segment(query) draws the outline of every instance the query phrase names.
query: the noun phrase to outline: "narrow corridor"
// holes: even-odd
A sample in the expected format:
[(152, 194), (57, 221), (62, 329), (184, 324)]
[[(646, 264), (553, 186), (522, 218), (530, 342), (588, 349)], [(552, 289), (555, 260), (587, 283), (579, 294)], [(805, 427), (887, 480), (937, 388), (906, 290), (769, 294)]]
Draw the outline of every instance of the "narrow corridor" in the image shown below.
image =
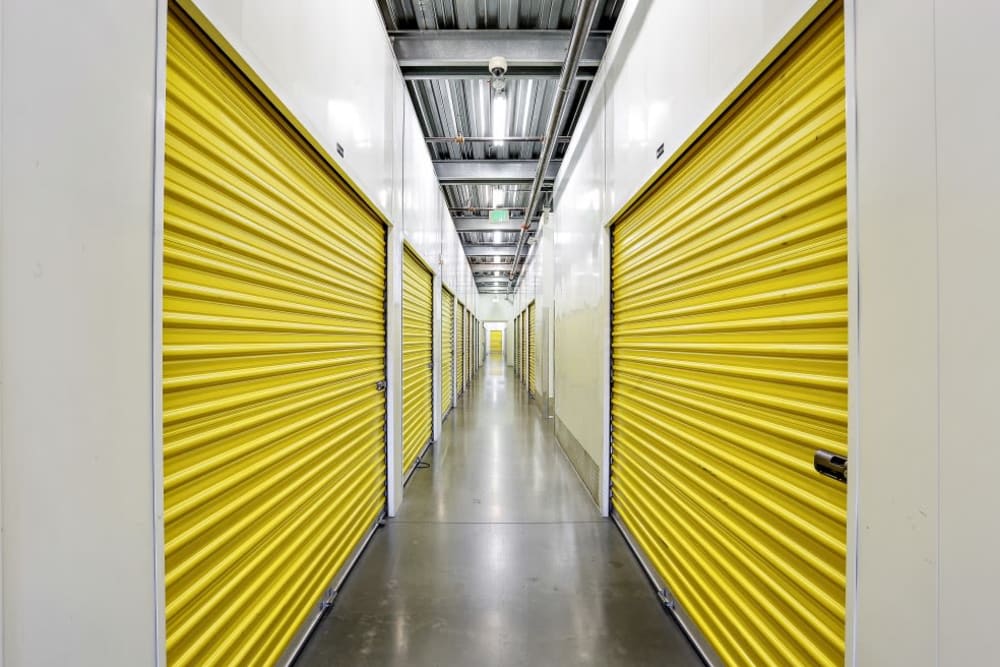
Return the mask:
[(612, 522), (602, 518), (541, 416), (502, 359), (490, 357), (444, 424), (440, 441), (424, 456), (430, 467), (417, 470), (408, 485), (399, 515), (378, 531), (296, 663), (301, 667), (336, 665), (443, 665), (701, 665), (700, 661), (675, 623), (661, 608), (639, 566)]

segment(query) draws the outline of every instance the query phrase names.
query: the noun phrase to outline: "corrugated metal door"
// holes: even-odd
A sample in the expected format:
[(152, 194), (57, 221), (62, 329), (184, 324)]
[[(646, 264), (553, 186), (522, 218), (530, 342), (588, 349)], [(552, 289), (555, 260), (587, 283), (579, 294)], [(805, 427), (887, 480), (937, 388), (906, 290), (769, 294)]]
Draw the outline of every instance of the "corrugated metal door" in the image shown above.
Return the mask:
[(446, 289), (442, 287), (441, 313), (442, 351), (441, 355), (442, 363), (441, 390), (441, 406), (442, 416), (446, 415), (453, 405), (454, 377), (455, 349), (455, 324), (454, 307), (455, 303), (454, 296)]
[(408, 472), (432, 436), (433, 408), (433, 276), (423, 265), (410, 248), (406, 247), (404, 251), (403, 274), (402, 323), (403, 439), (403, 470)]
[(472, 375), (472, 367), (473, 361), (471, 352), (473, 343), (473, 333), (471, 312), (466, 310), (464, 316), (465, 327), (464, 366), (465, 370), (464, 385), (468, 385)]
[(521, 313), (517, 319), (517, 376), (523, 385), (524, 381), (524, 313)]
[(520, 316), (516, 316), (514, 321), (513, 334), (514, 337), (512, 343), (513, 344), (514, 360), (515, 376), (519, 378), (520, 372), (520, 363), (519, 338)]
[(465, 358), (464, 352), (465, 342), (465, 310), (461, 302), (458, 302), (458, 312), (456, 326), (457, 331), (456, 350), (457, 362), (456, 385), (456, 395), (461, 395), (464, 390)]
[(536, 324), (535, 313), (535, 303), (531, 302), (528, 308), (528, 368), (528, 379), (529, 393), (534, 396), (537, 392), (536, 375), (536, 359), (537, 335), (535, 329)]
[(385, 376), (385, 229), (371, 211), (186, 17), (170, 9), (167, 40), (163, 321), (163, 448), (167, 658), (171, 665), (272, 665), (283, 653), (326, 589), (383, 510), (386, 466), (384, 449), (385, 395), (375, 387)]
[(814, 473), (811, 460), (817, 448), (847, 455), (847, 266), (844, 26), (840, 5), (833, 7), (774, 64), (613, 229), (612, 276), (613, 301), (612, 474), (614, 508), (683, 607), (722, 658), (731, 665), (842, 665), (844, 661), (845, 601), (845, 485)]
[(521, 313), (521, 344), (522, 366), (522, 386), (528, 387), (529, 355), (529, 349), (528, 314), (526, 309)]
[(494, 329), (490, 331), (490, 355), (498, 355), (502, 354), (502, 348), (503, 334), (501, 330)]

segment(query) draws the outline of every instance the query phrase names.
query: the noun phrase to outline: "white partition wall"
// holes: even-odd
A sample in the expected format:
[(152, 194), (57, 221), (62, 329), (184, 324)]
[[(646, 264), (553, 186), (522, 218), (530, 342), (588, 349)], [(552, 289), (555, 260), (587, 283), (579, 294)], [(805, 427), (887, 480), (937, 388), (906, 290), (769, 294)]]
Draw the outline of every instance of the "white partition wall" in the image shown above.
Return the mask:
[(3, 0), (0, 6), (2, 76), (0, 82), (0, 436), (2, 532), (2, 662), (12, 667), (61, 665), (102, 666), (153, 665), (157, 660), (157, 608), (163, 604), (157, 585), (154, 539), (157, 529), (156, 385), (154, 312), (159, 308), (159, 284), (154, 273), (155, 231), (159, 205), (155, 147), (157, 143), (158, 24), (164, 16), (155, 2), (123, 3), (106, 0), (52, 6), (28, 0)]
[(994, 527), (1000, 495), (989, 461), (999, 441), (995, 418), (1000, 372), (1000, 311), (992, 305), (1000, 271), (995, 252), (1000, 245), (1000, 211), (996, 196), (1000, 134), (996, 121), (1000, 90), (993, 82), (1000, 49), (994, 33), (1000, 22), (1000, 7), (995, 2), (917, 2), (869, 3), (852, 1), (853, 73), (856, 96), (856, 130), (853, 190), (860, 279), (856, 412), (857, 447), (852, 454), (856, 521), (857, 587), (855, 593), (854, 647), (856, 664), (952, 665), (989, 663), (1000, 649), (993, 606), (1000, 593), (1000, 576), (994, 564), (999, 545)]

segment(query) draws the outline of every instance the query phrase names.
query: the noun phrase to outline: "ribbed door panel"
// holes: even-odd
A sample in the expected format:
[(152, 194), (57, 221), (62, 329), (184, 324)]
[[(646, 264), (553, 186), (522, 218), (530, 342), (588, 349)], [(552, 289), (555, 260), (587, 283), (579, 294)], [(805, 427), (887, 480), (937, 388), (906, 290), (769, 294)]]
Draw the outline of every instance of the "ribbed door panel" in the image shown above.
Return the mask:
[(519, 337), (520, 316), (516, 316), (514, 321), (513, 334), (514, 338), (513, 340), (514, 362), (515, 376), (519, 378), (520, 370)]
[(465, 342), (465, 311), (464, 307), (459, 301), (458, 306), (458, 312), (456, 325), (457, 333), (456, 347), (457, 367), (456, 381), (457, 385), (456, 390), (456, 395), (461, 395), (464, 390), (465, 364), (465, 356), (464, 352)]
[(403, 267), (402, 334), (403, 428), (403, 471), (409, 471), (419, 455), (432, 436), (433, 408), (433, 277), (409, 248), (405, 248)]
[(442, 346), (441, 405), (442, 417), (450, 410), (453, 404), (455, 350), (454, 346), (455, 336), (454, 296), (446, 289), (442, 288), (441, 315), (442, 321), (441, 326)]
[(522, 367), (522, 386), (527, 387), (529, 382), (528, 378), (529, 364), (529, 345), (528, 320), (528, 314), (526, 309), (521, 315), (521, 345)]
[(811, 462), (816, 448), (847, 455), (847, 266), (844, 29), (841, 7), (835, 6), (802, 36), (613, 230), (612, 271), (613, 306), (612, 475), (614, 508), (678, 600), (728, 665), (841, 665), (844, 661), (846, 486), (814, 473)]
[(503, 334), (501, 330), (490, 330), (490, 354), (495, 355), (502, 354), (502, 348)]
[(471, 350), (473, 343), (472, 319), (470, 311), (464, 310), (464, 325), (465, 330), (463, 352), (463, 367), (465, 372), (463, 386), (468, 386), (472, 373), (472, 365)]
[(529, 391), (533, 396), (537, 392), (536, 369), (536, 356), (537, 336), (535, 328), (536, 326), (535, 304), (533, 301), (528, 308), (528, 363)]
[(514, 337), (513, 343), (515, 370), (515, 376), (520, 377), (520, 316), (516, 316), (514, 322), (514, 329), (513, 333)]
[(523, 356), (523, 323), (522, 325), (523, 315), (519, 315), (516, 324), (516, 330), (517, 338), (516, 342), (517, 362), (517, 375), (520, 381), (523, 377), (523, 370), (522, 366), (524, 361)]
[(385, 234), (383, 225), (183, 16), (172, 9), (168, 20), (163, 308), (163, 440), (167, 658), (171, 665), (273, 665), (384, 507), (385, 469), (384, 443), (385, 403), (375, 384), (385, 377)]

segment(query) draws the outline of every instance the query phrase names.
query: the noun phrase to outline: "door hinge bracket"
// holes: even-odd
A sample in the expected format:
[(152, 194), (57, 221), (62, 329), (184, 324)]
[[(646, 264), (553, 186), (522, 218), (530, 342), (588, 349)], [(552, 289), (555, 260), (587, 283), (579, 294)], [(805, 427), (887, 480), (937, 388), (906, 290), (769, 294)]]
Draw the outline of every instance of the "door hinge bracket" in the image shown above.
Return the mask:
[(657, 590), (657, 595), (661, 602), (664, 607), (669, 610), (674, 610), (676, 606), (676, 601), (664, 590)]

